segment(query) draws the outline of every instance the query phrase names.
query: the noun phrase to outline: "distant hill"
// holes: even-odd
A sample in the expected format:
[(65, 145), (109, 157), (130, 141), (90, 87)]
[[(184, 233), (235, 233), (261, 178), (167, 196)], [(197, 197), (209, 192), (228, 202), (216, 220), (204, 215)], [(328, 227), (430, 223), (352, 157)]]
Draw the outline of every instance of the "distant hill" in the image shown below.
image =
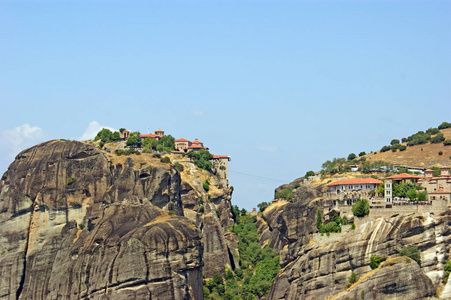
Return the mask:
[[(430, 167), (436, 165), (446, 166), (451, 165), (451, 146), (446, 146), (442, 143), (433, 144), (429, 143), (420, 145), (407, 146), (406, 150), (393, 152), (391, 150), (384, 152), (378, 150), (365, 155), (366, 159), (371, 162), (378, 161), (383, 161), (395, 164), (422, 167)], [(440, 130), (443, 134), (446, 140), (451, 139), (451, 128), (450, 128)], [(407, 145), (407, 143), (401, 143), (401, 145)], [(441, 150), (442, 155), (438, 155)]]

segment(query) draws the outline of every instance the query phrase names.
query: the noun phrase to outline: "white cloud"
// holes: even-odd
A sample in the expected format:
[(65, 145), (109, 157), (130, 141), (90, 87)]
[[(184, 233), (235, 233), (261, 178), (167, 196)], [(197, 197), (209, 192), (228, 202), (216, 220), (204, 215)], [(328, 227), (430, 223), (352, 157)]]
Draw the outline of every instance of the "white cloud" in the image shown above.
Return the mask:
[(192, 111), (191, 109), (191, 114), (195, 116), (201, 116), (205, 113), (204, 112), (199, 110), (193, 109)]
[(13, 159), (18, 153), (26, 148), (31, 146), (41, 141), (44, 136), (44, 133), (42, 129), (36, 126), (31, 126), (28, 124), (23, 124), (23, 125), (10, 129), (3, 130), (1, 133), (2, 137), (2, 143), (7, 153), (5, 153), (7, 159)]
[(260, 145), (257, 145), (256, 148), (257, 149), (261, 151), (268, 152), (274, 152), (278, 149), (277, 148), (276, 146)]
[(118, 130), (108, 126), (104, 126), (100, 125), (97, 121), (92, 121), (85, 130), (83, 134), (79, 139), (81, 141), (83, 141), (95, 138), (95, 137), (99, 131), (103, 128), (104, 128), (108, 129), (112, 131), (116, 131)]

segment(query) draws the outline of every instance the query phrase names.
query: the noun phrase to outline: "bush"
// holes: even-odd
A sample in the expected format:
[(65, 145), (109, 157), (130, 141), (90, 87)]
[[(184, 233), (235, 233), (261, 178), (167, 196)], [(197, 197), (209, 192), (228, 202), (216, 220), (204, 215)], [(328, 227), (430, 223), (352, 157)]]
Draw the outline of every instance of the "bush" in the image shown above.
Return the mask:
[(174, 166), (178, 171), (182, 172), (184, 169), (183, 165), (177, 162), (174, 164)]
[(443, 143), (444, 146), (448, 146), (451, 145), (451, 140), (447, 139), (449, 140), (445, 140)]
[(307, 178), (315, 175), (315, 172), (313, 171), (310, 171), (306, 172), (306, 173), (304, 177)]
[(170, 215), (175, 215), (175, 212), (171, 210), (169, 210), (168, 213)]
[(359, 157), (361, 157), (367, 154), (366, 153), (366, 152), (363, 151), (359, 153)]
[(399, 148), (400, 151), (402, 151), (406, 150), (407, 147), (404, 145), (400, 145)]
[(356, 154), (352, 153), (350, 154), (349, 154), (347, 159), (348, 161), (353, 160), (357, 157)]
[(166, 157), (160, 158), (160, 161), (163, 163), (170, 163), (171, 162), (169, 157), (168, 156), (164, 156)]
[(365, 199), (360, 199), (362, 200), (358, 200), (352, 207), (352, 211), (354, 215), (355, 216), (359, 217), (363, 217), (369, 214), (369, 202)]
[(400, 144), (400, 143), (399, 139), (393, 139), (390, 144), (393, 145)]
[(451, 261), (447, 261), (445, 265), (444, 272), (445, 270), (445, 275), (443, 279), (443, 280), (445, 284), (448, 280), (449, 276), (451, 272)]
[(358, 275), (356, 273), (352, 272), (350, 276), (348, 278), (348, 282), (346, 287), (349, 288), (350, 286), (358, 281)]
[(199, 211), (200, 213), (204, 213), (205, 209), (203, 205), (200, 205)]
[(445, 122), (442, 123), (442, 124), (438, 126), (438, 129), (442, 130), (441, 129), (451, 128), (451, 123)]
[(370, 265), (371, 269), (375, 269), (379, 267), (379, 266), (385, 259), (385, 258), (373, 255), (371, 255), (370, 260)]
[(257, 208), (258, 206), (260, 212), (263, 212), (266, 208), (267, 207), (271, 204), (267, 202), (263, 202), (257, 205)]
[(444, 152), (440, 151), (439, 150), (438, 155), (443, 155), (443, 153)]
[(387, 152), (387, 151), (391, 150), (391, 146), (383, 146), (380, 151), (383, 153), (383, 152)]
[(438, 133), (438, 134), (430, 139), (430, 142), (434, 144), (437, 144), (442, 142), (445, 141), (444, 135), (442, 133)]
[(67, 179), (67, 184), (68, 186), (72, 184), (76, 181), (76, 178), (71, 177)]
[(154, 153), (152, 156), (155, 158), (161, 158), (161, 155), (158, 153)]
[(209, 191), (210, 187), (209, 186), (209, 182), (207, 181), (206, 180), (203, 184), (203, 188), (207, 193)]
[(421, 266), (421, 253), (417, 247), (409, 247), (402, 249), (399, 253), (399, 255), (404, 256), (406, 256), (414, 260)]
[(275, 194), (275, 198), (282, 198), (288, 201), (291, 201), (289, 200), (293, 199), (294, 195), (291, 188), (286, 188), (281, 191), (276, 192)]
[(82, 222), (80, 225), (79, 223), (79, 228), (80, 230), (84, 230), (85, 226)]

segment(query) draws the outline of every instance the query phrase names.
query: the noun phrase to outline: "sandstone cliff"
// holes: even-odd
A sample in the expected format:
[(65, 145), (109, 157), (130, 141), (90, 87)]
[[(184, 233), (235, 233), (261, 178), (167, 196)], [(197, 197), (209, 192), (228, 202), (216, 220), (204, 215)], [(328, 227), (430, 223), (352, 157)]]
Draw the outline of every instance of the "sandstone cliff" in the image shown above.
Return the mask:
[[(224, 238), (224, 230), (230, 223), (230, 203), (231, 191), (218, 180), (195, 167), (188, 161), (182, 163), (187, 171), (179, 172), (169, 164), (164, 164), (149, 154), (121, 156), (105, 153), (89, 145), (73, 141), (56, 140), (47, 142), (21, 152), (3, 176), (0, 185), (0, 299), (202, 299), (202, 272), (213, 273), (233, 264), (234, 245)], [(212, 190), (208, 193), (202, 189), (202, 183), (206, 176), (210, 177)], [(200, 212), (200, 202), (205, 204), (205, 213)], [(204, 261), (210, 262), (203, 268)]]
[[(420, 299), (437, 295), (444, 299), (449, 299), (448, 284), (444, 287), (442, 283), (444, 275), (444, 266), (450, 255), (451, 232), (449, 227), (451, 217), (449, 213), (438, 216), (432, 214), (422, 215), (397, 216), (392, 218), (380, 219), (366, 223), (349, 232), (341, 241), (328, 243), (318, 244), (312, 241), (292, 248), (298, 250), (294, 256), (285, 256), (285, 266), (279, 273), (268, 294), (268, 299), (355, 299), (361, 297), (364, 290), (364, 299)], [(371, 254), (387, 258), (398, 256), (399, 250), (412, 246), (417, 247), (421, 252), (421, 266), (411, 260), (396, 260), (390, 259), (378, 269), (372, 271), (369, 265)], [(353, 271), (362, 279), (346, 291), (347, 280)], [(299, 236), (300, 240), (307, 237)], [(294, 224), (299, 221), (291, 220)]]

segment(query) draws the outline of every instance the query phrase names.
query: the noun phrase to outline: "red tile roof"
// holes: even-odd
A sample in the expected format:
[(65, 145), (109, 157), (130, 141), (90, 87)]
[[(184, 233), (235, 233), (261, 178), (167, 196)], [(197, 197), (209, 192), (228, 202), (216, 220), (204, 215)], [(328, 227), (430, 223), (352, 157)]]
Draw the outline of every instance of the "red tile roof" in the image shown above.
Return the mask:
[(229, 156), (225, 155), (213, 155), (213, 159), (227, 158), (228, 160)]
[(202, 142), (201, 142), (196, 139), (194, 139), (196, 140), (191, 143), (196, 144), (202, 144)]
[(422, 178), (422, 177), (410, 174), (404, 173), (400, 174), (399, 174), (392, 176), (386, 178), (391, 179), (400, 180), (403, 179), (418, 179)]
[(182, 138), (175, 140), (175, 142), (191, 142), (189, 140)]
[(381, 184), (382, 182), (382, 181), (372, 178), (364, 178), (362, 179), (349, 179), (337, 181), (329, 184), (327, 186), (346, 185), (365, 184)]
[(154, 132), (165, 132), (163, 130), (159, 129)]
[(141, 136), (140, 134), (141, 138), (155, 138), (158, 136), (155, 134), (141, 134)]
[(199, 145), (192, 145), (187, 148), (192, 149), (194, 148), (197, 149), (203, 149), (203, 147)]

